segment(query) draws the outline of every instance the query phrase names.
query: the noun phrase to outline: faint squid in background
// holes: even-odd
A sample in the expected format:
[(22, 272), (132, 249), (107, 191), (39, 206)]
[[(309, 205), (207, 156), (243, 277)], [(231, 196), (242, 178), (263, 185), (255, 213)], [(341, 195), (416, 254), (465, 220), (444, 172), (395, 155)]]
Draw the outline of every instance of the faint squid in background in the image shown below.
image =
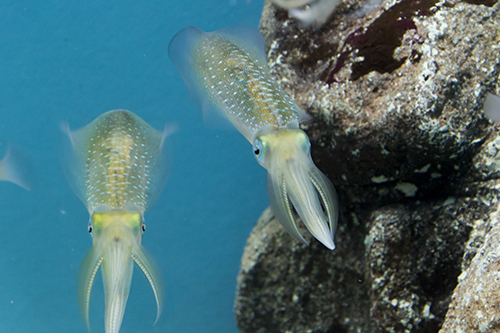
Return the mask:
[(9, 181), (27, 190), (31, 190), (33, 182), (33, 161), (23, 149), (18, 146), (13, 144), (9, 144), (6, 152), (0, 163), (0, 181)]

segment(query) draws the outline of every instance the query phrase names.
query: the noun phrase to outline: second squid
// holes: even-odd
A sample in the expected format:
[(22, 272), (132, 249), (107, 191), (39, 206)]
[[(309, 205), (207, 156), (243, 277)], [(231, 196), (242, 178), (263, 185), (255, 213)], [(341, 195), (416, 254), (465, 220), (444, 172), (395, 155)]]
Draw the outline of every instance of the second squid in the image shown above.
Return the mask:
[(245, 137), (252, 144), (256, 159), (267, 171), (267, 190), (271, 208), (277, 219), (290, 234), (298, 240), (306, 242), (300, 233), (295, 220), (294, 211), (298, 214), (310, 233), (329, 249), (335, 249), (334, 238), (338, 217), (338, 204), (337, 195), (333, 185), (328, 179), (314, 164), (310, 155), (310, 143), (307, 135), (299, 127), (299, 123), (310, 118), (304, 111), (300, 109), (272, 78), (268, 68), (265, 54), (263, 37), (257, 29), (244, 26), (231, 26), (217, 31), (206, 33), (194, 27), (187, 27), (176, 34), (171, 41), (169, 47), (170, 58), (179, 71), (190, 91), (201, 102), (205, 117), (220, 115), (229, 120)]

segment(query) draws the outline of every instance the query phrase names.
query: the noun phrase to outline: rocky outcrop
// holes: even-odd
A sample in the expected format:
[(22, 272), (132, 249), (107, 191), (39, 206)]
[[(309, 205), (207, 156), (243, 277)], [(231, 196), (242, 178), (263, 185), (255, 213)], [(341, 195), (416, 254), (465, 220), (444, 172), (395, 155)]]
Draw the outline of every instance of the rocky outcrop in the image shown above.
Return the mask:
[(499, 251), (500, 237), (500, 229), (497, 224), (488, 234), (484, 245), (480, 252), (474, 258), (471, 265), (459, 278), (460, 282), (454, 293), (454, 297), (451, 303), (443, 326), (441, 332), (500, 332), (499, 304), (500, 298), (500, 293), (499, 289), (500, 281), (500, 255)]
[(484, 176), (490, 175), (491, 180), (482, 182), (484, 190), (478, 194), (478, 199), (488, 204), (491, 212), (486, 216), (479, 215), (474, 221), (474, 227), (465, 246), (465, 256), (461, 274), (458, 278), (459, 282), (453, 293), (452, 299), (443, 326), (439, 333), (466, 332), (477, 332), (486, 333), (500, 332), (500, 219), (498, 198), (500, 197), (500, 183), (497, 179), (497, 174), (500, 169), (499, 161), (500, 137), (496, 130), (492, 135), (492, 139), (483, 147), (482, 151), (476, 158), (474, 162), (475, 167), (482, 172)]
[(260, 27), (267, 41), (269, 66), (278, 81), (303, 109), (315, 118), (304, 126), (313, 143), (312, 154), (316, 164), (336, 185), (342, 209), (336, 238), (337, 250), (330, 251), (314, 240), (309, 247), (295, 242), (266, 211), (259, 220), (244, 249), (235, 305), (238, 328), (243, 332), (459, 332), (453, 324), (465, 315), (474, 316), (481, 307), (488, 324), (477, 321), (462, 329), (465, 332), (494, 327), (500, 312), (491, 317), (491, 303), (476, 301), (473, 315), (468, 309), (471, 285), (483, 277), (490, 279), (481, 284), (491, 286), (495, 272), (494, 238), (500, 165), (498, 130), (482, 114), (482, 105), (486, 92), (499, 93), (500, 74), (500, 4), (495, 1), (344, 1), (324, 27), (302, 29), (286, 12), (266, 2)]

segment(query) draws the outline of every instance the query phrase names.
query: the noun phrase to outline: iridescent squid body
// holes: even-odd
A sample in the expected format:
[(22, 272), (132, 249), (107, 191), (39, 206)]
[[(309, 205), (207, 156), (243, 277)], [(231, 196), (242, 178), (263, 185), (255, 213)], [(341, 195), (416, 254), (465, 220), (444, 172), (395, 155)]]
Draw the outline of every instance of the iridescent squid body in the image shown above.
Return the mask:
[(133, 113), (123, 110), (112, 110), (100, 116), (87, 126), (77, 131), (66, 130), (71, 142), (72, 154), (71, 164), (67, 169), (68, 177), (75, 191), (86, 205), (90, 215), (89, 230), (93, 238), (93, 245), (86, 255), (81, 265), (79, 275), (79, 301), (84, 319), (89, 330), (89, 306), (91, 291), (98, 269), (101, 268), (105, 295), (105, 332), (110, 333), (119, 332), (125, 310), (131, 284), (134, 261), (140, 267), (150, 283), (157, 303), (157, 320), (160, 313), (162, 300), (161, 295), (162, 290), (160, 277), (151, 260), (141, 245), (142, 237), (145, 228), (143, 214), (159, 192), (166, 178), (161, 152), (166, 134), (154, 129)]
[(194, 27), (188, 27), (175, 34), (169, 46), (169, 54), (172, 61), (179, 71), (190, 91), (201, 102), (205, 117), (215, 113), (229, 120), (245, 137), (252, 145), (257, 160), (267, 171), (267, 190), (272, 211), (284, 228), (296, 239), (305, 242), (297, 227), (294, 216), (295, 211), (313, 236), (330, 249), (335, 249), (334, 238), (338, 217), (338, 204), (336, 192), (332, 184), (327, 178), (314, 164), (310, 155), (310, 143), (307, 135), (299, 127), (299, 123), (309, 118), (276, 83), (269, 71), (265, 55), (263, 37), (257, 29), (244, 26), (232, 26), (210, 33), (206, 33)]

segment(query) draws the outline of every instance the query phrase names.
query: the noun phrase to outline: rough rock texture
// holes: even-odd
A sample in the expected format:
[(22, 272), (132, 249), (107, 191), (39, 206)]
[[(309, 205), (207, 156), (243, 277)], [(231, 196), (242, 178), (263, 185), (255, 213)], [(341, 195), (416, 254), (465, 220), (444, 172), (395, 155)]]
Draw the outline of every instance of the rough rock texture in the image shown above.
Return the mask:
[(477, 170), (486, 175), (495, 173), (492, 179), (483, 183), (488, 191), (482, 191), (479, 198), (491, 207), (495, 207), (495, 211), (489, 214), (489, 219), (477, 220), (466, 247), (466, 258), (472, 259), (469, 266), (463, 267), (462, 272), (458, 279), (459, 283), (455, 290), (443, 325), (440, 333), (463, 332), (500, 332), (500, 208), (498, 200), (500, 196), (500, 182), (497, 178), (497, 174), (500, 169), (500, 134), (496, 131), (492, 136), (493, 140), (484, 146), (482, 153), (477, 156), (474, 162)]
[[(499, 288), (500, 282), (500, 227), (497, 222), (495, 227), (489, 231), (483, 247), (473, 260), (470, 267), (459, 278), (460, 282), (454, 293), (454, 297), (451, 303), (441, 332), (500, 332), (500, 292)], [(495, 215), (499, 215), (497, 211)]]
[[(313, 240), (303, 227), (301, 231), (307, 241), (311, 242), (311, 246), (299, 243), (291, 238), (267, 209), (263, 214), (249, 237), (244, 252), (238, 283), (238, 292), (235, 308), (238, 326), (242, 332), (262, 333), (267, 332), (341, 332), (341, 321), (350, 320), (352, 325), (361, 328), (363, 332), (369, 332), (376, 327), (368, 320), (369, 298), (367, 289), (357, 286), (364, 284), (363, 267), (363, 235), (355, 233), (345, 234), (345, 241), (338, 243), (336, 251), (329, 251), (320, 243)], [(348, 253), (354, 248), (350, 256), (340, 257), (337, 252)]]
[[(334, 183), (339, 194), (341, 213), (336, 239), (337, 249), (331, 252), (314, 240), (309, 248), (292, 240), (269, 213), (264, 213), (249, 239), (243, 256), (235, 307), (238, 326), (242, 332), (438, 332), (442, 325), (453, 294), (454, 298), (442, 332), (461, 332), (453, 327), (465, 316), (477, 316), (468, 310), (471, 286), (480, 277), (492, 277), (483, 283), (482, 293), (494, 292), (495, 287), (490, 285), (500, 268), (494, 261), (493, 243), (496, 221), (497, 199), (500, 159), (500, 142), (496, 128), (482, 116), (482, 105), (486, 92), (499, 93), (500, 57), (500, 4), (496, 1), (381, 1), (362, 1), (346, 0), (321, 29), (303, 29), (282, 10), (269, 3), (265, 4), (261, 25), (266, 40), (270, 67), (277, 80), (302, 108), (315, 118), (305, 126), (313, 145), (312, 155), (317, 165)], [(482, 309), (484, 318), (500, 318), (500, 304), (478, 300), (474, 302), (475, 309)], [(474, 321), (462, 331), (473, 332), (500, 324), (495, 321)], [(460, 273), (463, 280), (454, 292)], [(489, 259), (489, 267), (482, 263)]]

